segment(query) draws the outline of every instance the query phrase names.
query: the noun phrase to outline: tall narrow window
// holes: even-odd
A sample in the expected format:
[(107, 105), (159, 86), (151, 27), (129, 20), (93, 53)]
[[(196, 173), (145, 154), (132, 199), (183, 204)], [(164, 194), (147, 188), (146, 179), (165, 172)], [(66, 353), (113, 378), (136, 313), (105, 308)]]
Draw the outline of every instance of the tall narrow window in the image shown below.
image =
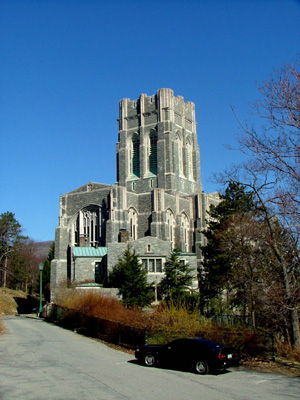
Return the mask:
[(183, 251), (189, 252), (189, 221), (186, 214), (182, 212), (181, 217), (181, 238), (183, 242)]
[(162, 271), (162, 260), (160, 259), (156, 259), (156, 272), (161, 273)]
[(149, 270), (148, 269), (147, 264), (147, 259), (142, 259), (142, 266), (145, 271)]
[(181, 138), (179, 132), (177, 132), (177, 148), (178, 166), (178, 170), (179, 176), (183, 176), (183, 147)]
[(190, 179), (194, 178), (193, 177), (193, 165), (192, 144), (190, 138), (188, 138), (186, 142), (186, 176)]
[(172, 243), (172, 249), (174, 248), (175, 238), (175, 218), (173, 213), (169, 208), (167, 211), (167, 219), (168, 233), (169, 239)]
[(132, 174), (137, 176), (138, 178), (140, 175), (140, 162), (139, 139), (137, 135), (135, 135), (132, 140)]
[(130, 208), (129, 211), (129, 225), (130, 237), (132, 240), (136, 240), (137, 238), (137, 213), (134, 208)]
[(154, 132), (150, 134), (150, 140), (149, 159), (149, 171), (154, 174), (157, 174), (157, 137), (156, 132)]
[(148, 271), (151, 272), (155, 272), (155, 260), (153, 259), (149, 259), (148, 262), (148, 269), (149, 267)]

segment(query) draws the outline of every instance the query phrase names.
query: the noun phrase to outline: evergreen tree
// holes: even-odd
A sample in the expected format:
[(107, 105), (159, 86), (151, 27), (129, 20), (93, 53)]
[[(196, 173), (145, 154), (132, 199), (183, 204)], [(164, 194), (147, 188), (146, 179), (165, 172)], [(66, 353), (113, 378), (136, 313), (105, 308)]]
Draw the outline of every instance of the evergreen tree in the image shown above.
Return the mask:
[(251, 192), (246, 192), (245, 187), (234, 182), (230, 182), (226, 190), (224, 195), (220, 195), (220, 203), (216, 206), (212, 206), (209, 213), (208, 229), (202, 232), (206, 238), (207, 244), (201, 248), (203, 256), (202, 268), (199, 279), (200, 293), (200, 305), (202, 312), (211, 313), (216, 307), (220, 296), (226, 288), (229, 291), (232, 280), (233, 267), (236, 263), (237, 259), (235, 252), (225, 251), (222, 245), (224, 238), (224, 232), (226, 232), (228, 227), (236, 216), (247, 217), (254, 212), (253, 196)]
[(109, 276), (109, 283), (110, 285), (119, 289), (119, 293), (122, 297), (122, 301), (126, 307), (143, 307), (149, 305), (153, 299), (153, 293), (152, 286), (147, 283), (147, 273), (143, 268), (134, 250), (133, 250), (128, 246), (124, 253), (123, 257), (119, 259), (118, 264), (113, 269)]
[(181, 251), (174, 249), (165, 264), (165, 275), (162, 279), (159, 285), (161, 292), (167, 302), (172, 301), (176, 303), (183, 301), (186, 296), (189, 295), (189, 291), (192, 281), (192, 270), (189, 266), (189, 264), (186, 264), (180, 260)]

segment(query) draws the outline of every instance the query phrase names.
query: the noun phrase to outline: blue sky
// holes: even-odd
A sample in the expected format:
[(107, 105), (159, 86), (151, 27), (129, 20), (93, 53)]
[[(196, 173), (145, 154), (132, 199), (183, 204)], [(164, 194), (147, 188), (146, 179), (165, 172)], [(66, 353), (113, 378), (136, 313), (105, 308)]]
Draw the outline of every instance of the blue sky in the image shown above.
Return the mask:
[(0, 213), (11, 211), (22, 225), (25, 234), (37, 241), (53, 240), (59, 214), (59, 196), (91, 181), (112, 184), (116, 182), (115, 152), (118, 133), (118, 101), (123, 98), (137, 99), (142, 92), (152, 96), (160, 88), (172, 88), (176, 96), (181, 94), (186, 101), (193, 101), (196, 106), (197, 131), (200, 148), (202, 179), (205, 192), (217, 191), (217, 185), (211, 182), (211, 175), (240, 160), (240, 154), (225, 149), (225, 144), (234, 144), (239, 127), (231, 109), (232, 105), (241, 120), (252, 119), (248, 105), (258, 99), (257, 84), (268, 78), (286, 62), (294, 61), (299, 53), (300, 25), (300, 2), (295, 0), (151, 0), (109, 0), (0, 0), (0, 128), (1, 140)]

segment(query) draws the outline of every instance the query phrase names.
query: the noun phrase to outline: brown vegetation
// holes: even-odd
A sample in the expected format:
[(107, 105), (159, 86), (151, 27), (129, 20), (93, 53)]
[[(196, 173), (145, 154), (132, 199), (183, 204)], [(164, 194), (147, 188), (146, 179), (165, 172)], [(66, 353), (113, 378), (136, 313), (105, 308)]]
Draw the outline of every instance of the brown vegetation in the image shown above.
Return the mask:
[(106, 319), (120, 322), (122, 323), (139, 327), (145, 327), (145, 322), (142, 311), (139, 309), (129, 309), (124, 307), (121, 302), (112, 296), (102, 295), (93, 290), (85, 292), (75, 289), (71, 289), (63, 292), (59, 297), (57, 302), (60, 306), (75, 310), (79, 310), (87, 314)]
[[(272, 346), (271, 337), (265, 334), (260, 334), (244, 326), (238, 327), (234, 327), (214, 324), (209, 320), (199, 315), (196, 311), (192, 312), (188, 311), (184, 305), (179, 306), (162, 304), (155, 308), (150, 308), (142, 310), (138, 309), (130, 309), (123, 307), (122, 303), (115, 298), (92, 291), (84, 292), (70, 289), (61, 296), (58, 303), (62, 306), (74, 310), (81, 311), (87, 314), (140, 328), (146, 328), (148, 332), (148, 343), (165, 343), (179, 337), (205, 337), (220, 343), (226, 346), (238, 348), (245, 357), (264, 357), (271, 358), (272, 354)], [(282, 343), (277, 350), (277, 354), (287, 354), (285, 347)], [(295, 360), (300, 359), (294, 351)]]

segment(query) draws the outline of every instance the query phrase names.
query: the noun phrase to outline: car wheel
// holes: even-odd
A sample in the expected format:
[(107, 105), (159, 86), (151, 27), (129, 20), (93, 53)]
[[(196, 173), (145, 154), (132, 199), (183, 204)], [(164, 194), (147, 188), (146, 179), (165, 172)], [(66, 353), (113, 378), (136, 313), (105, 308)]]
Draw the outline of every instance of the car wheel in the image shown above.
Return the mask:
[(156, 361), (155, 356), (153, 354), (149, 353), (145, 355), (144, 359), (144, 363), (146, 366), (151, 367), (155, 365)]
[(200, 360), (196, 362), (195, 361), (194, 368), (194, 372), (198, 374), (203, 375), (207, 374), (209, 371), (209, 367), (206, 361)]

